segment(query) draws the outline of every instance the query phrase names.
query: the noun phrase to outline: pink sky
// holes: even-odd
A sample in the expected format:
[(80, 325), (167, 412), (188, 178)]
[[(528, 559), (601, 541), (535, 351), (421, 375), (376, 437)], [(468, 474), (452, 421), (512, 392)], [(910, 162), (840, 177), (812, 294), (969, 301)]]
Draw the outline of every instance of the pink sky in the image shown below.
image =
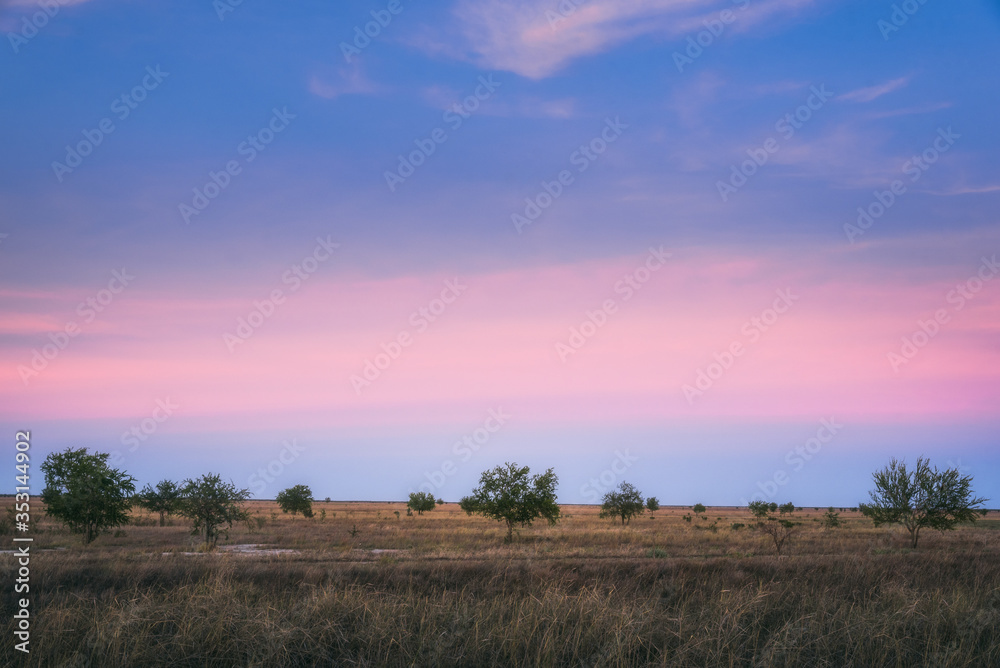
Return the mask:
[[(3, 348), (2, 415), (8, 419), (129, 418), (148, 414), (155, 399), (168, 396), (209, 430), (277, 427), (294, 417), (297, 426), (380, 426), (442, 422), (485, 406), (504, 405), (528, 422), (650, 422), (677, 417), (811, 417), (830, 414), (888, 421), (987, 417), (994, 414), (1000, 386), (1000, 290), (990, 281), (959, 311), (945, 296), (957, 284), (975, 275), (981, 260), (972, 257), (967, 271), (924, 270), (919, 280), (895, 269), (865, 268), (845, 275), (844, 251), (733, 253), (681, 248), (626, 302), (613, 286), (647, 260), (648, 252), (606, 260), (523, 268), (458, 277), (467, 289), (421, 334), (408, 318), (436, 297), (454, 275), (432, 274), (374, 281), (322, 269), (298, 292), (290, 293), (277, 276), (272, 283), (213, 284), (196, 297), (176, 295), (166, 283), (151, 287), (136, 268), (137, 280), (88, 325), (75, 312), (77, 303), (94, 293), (68, 289), (15, 300), (0, 321), (0, 333), (21, 335), (39, 349), (48, 334), (74, 319), (84, 332), (25, 386), (16, 368), (29, 364), (31, 349), (19, 344)], [(287, 299), (252, 337), (230, 354), (222, 335), (274, 288), (284, 288)], [(886, 357), (939, 308), (951, 319), (914, 359), (894, 373)], [(403, 330), (412, 334), (413, 342), (359, 397), (349, 379)], [(618, 310), (578, 352), (562, 362), (555, 348), (606, 299), (615, 299)], [(692, 405), (681, 391), (721, 352), (738, 340), (747, 351)], [(777, 290), (790, 289), (799, 300), (753, 343), (741, 330), (744, 324), (770, 306)]]

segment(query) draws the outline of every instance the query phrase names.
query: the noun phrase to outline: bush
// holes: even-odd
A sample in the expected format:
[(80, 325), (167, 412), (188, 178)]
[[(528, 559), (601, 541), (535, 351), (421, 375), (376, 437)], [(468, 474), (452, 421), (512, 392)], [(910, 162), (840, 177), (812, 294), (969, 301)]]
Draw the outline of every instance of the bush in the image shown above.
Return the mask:
[[(773, 502), (755, 501), (749, 504), (748, 508), (757, 521), (754, 527), (772, 538), (777, 553), (780, 557), (784, 545), (797, 529), (798, 524), (785, 517), (786, 515), (791, 516), (796, 509), (793, 503), (787, 503), (780, 506)], [(777, 511), (779, 515), (773, 515)]]
[(837, 528), (841, 526), (842, 522), (839, 517), (839, 513), (835, 511), (831, 506), (823, 516), (822, 523), (825, 528)]

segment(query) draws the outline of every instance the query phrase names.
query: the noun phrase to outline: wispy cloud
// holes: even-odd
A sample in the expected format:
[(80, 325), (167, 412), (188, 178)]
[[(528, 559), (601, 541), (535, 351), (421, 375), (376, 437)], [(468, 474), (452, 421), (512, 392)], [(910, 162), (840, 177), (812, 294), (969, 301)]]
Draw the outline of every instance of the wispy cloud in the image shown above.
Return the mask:
[(928, 191), (932, 194), (945, 196), (979, 194), (986, 194), (1000, 192), (1000, 185), (993, 185), (989, 186), (976, 187), (968, 186), (959, 186), (946, 191)]
[[(2, 0), (0, 3), (0, 8), (13, 8), (17, 7), (38, 8), (39, 4), (38, 0)], [(68, 6), (83, 4), (92, 0), (59, 0), (59, 5)]]
[(855, 102), (864, 103), (872, 101), (889, 93), (904, 87), (909, 83), (911, 77), (907, 76), (894, 79), (881, 84), (857, 89), (841, 95), (837, 99)]
[[(717, 16), (722, 9), (736, 11), (738, 19), (732, 28), (733, 32), (744, 32), (760, 25), (777, 13), (793, 11), (817, 4), (821, 0), (762, 0), (748, 4), (744, 11), (732, 3), (719, 0), (591, 0), (576, 7), (575, 11), (560, 14), (560, 3), (550, 0), (460, 0), (454, 12), (458, 25), (454, 28), (465, 39), (467, 50), (445, 49), (448, 55), (467, 59), (488, 68), (511, 71), (529, 78), (540, 79), (552, 75), (576, 59), (601, 52), (640, 36), (647, 35), (674, 38), (704, 29), (703, 21)], [(428, 39), (427, 48), (441, 53), (441, 40)]]
[(311, 93), (326, 99), (334, 99), (340, 96), (345, 95), (373, 94), (381, 91), (381, 86), (369, 80), (359, 66), (340, 68), (334, 77), (322, 77), (318, 75), (311, 76), (308, 83), (308, 88)]

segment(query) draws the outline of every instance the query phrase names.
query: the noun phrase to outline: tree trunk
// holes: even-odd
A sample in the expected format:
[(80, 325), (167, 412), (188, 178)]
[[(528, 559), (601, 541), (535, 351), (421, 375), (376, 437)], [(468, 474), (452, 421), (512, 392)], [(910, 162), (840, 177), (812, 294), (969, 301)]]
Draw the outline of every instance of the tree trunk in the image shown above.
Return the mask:
[(508, 521), (507, 523), (508, 531), (506, 542), (512, 542), (513, 523), (512, 523)]
[(911, 548), (916, 549), (917, 547), (920, 527), (916, 525), (911, 531)]
[(164, 525), (165, 527), (165, 511), (160, 511), (159, 526), (163, 527)]

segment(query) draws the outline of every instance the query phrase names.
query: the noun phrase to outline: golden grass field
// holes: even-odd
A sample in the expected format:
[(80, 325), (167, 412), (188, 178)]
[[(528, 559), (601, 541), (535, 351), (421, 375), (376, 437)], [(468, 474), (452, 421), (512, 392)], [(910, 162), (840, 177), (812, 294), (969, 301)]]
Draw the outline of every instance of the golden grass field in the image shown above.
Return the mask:
[[(5, 639), (4, 665), (67, 666), (999, 666), (1000, 657), (1000, 514), (993, 512), (975, 525), (945, 534), (923, 532), (919, 549), (911, 551), (901, 530), (876, 528), (847, 508), (842, 528), (824, 529), (818, 520), (827, 509), (805, 508), (795, 516), (802, 524), (780, 558), (766, 536), (732, 524), (751, 522), (746, 510), (709, 507), (704, 517), (683, 521), (688, 508), (666, 508), (634, 518), (628, 527), (598, 517), (598, 507), (566, 505), (558, 525), (539, 524), (519, 532), (512, 544), (504, 544), (505, 529), (496, 522), (466, 515), (453, 503), (407, 518), (405, 503), (315, 503), (313, 519), (283, 515), (272, 501), (249, 502), (255, 528), (235, 527), (216, 553), (199, 553), (187, 522), (173, 517), (161, 528), (154, 517), (136, 511), (134, 523), (85, 547), (78, 538), (45, 518), (35, 526), (32, 560), (32, 653), (16, 657)], [(11, 593), (16, 566), (12, 555), (2, 555), (2, 587)], [(7, 639), (12, 635), (13, 593), (3, 599)], [(263, 552), (233, 553), (235, 545), (260, 545)]]

